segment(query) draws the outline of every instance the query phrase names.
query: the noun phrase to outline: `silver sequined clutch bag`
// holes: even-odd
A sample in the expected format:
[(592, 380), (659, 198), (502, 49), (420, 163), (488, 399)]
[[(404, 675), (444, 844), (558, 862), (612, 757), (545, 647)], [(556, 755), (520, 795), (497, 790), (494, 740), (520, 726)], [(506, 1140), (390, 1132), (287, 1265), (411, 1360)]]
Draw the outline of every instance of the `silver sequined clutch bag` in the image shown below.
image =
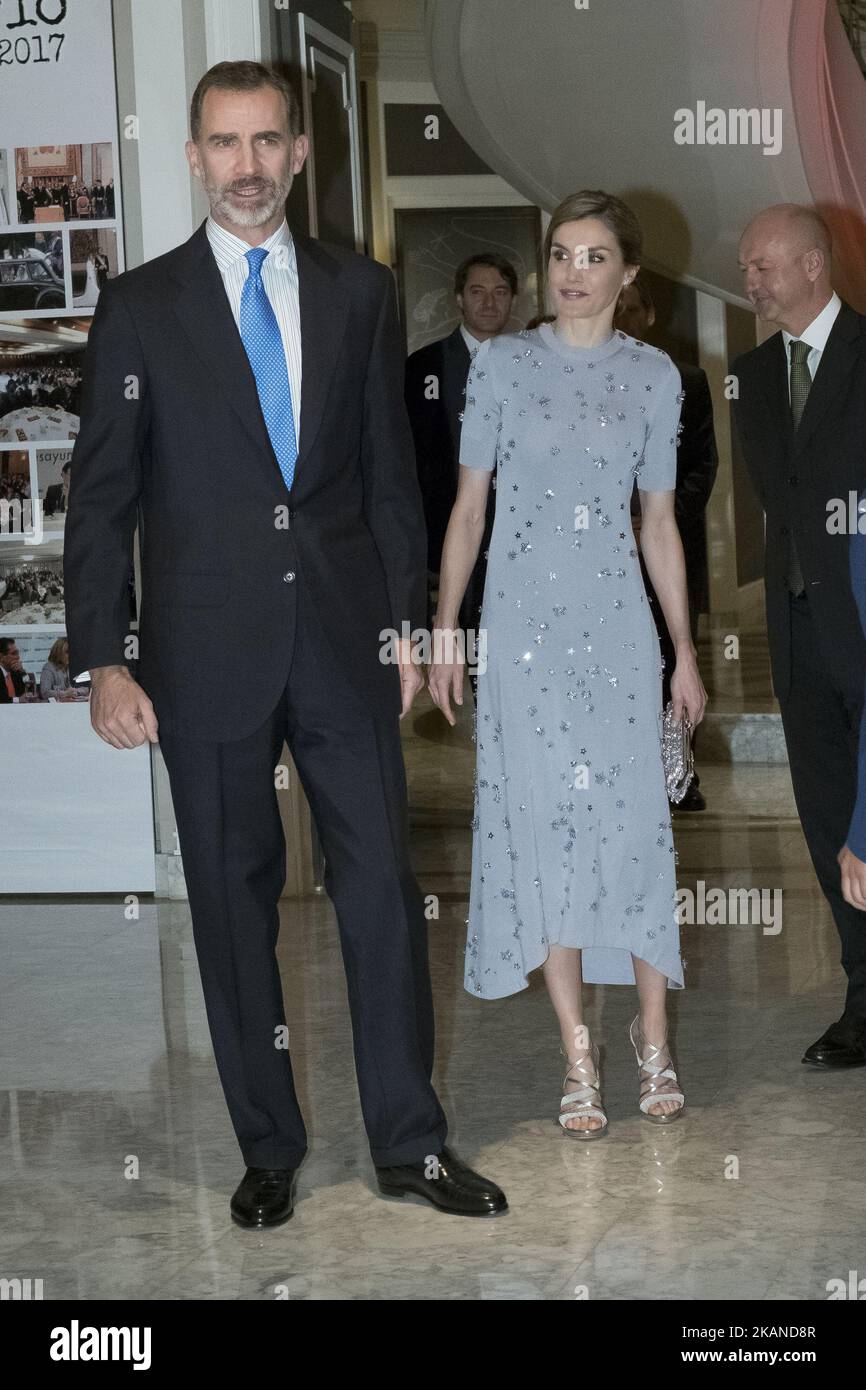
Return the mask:
[(691, 741), (692, 727), (685, 714), (679, 720), (675, 720), (673, 714), (673, 702), (669, 701), (663, 714), (662, 745), (662, 755), (667, 793), (670, 800), (677, 804), (683, 799), (694, 776), (694, 759)]

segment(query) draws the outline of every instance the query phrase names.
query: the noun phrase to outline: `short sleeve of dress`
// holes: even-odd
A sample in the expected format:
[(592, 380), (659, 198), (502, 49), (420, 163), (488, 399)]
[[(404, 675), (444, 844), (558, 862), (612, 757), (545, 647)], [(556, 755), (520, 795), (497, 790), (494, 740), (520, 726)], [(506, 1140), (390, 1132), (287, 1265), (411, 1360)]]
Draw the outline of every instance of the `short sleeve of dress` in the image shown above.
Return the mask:
[(460, 443), (459, 462), (463, 466), (491, 471), (495, 468), (498, 439), (501, 423), (500, 405), (495, 395), (490, 360), (490, 350), (493, 339), (487, 339), (480, 344), (471, 361), (467, 382)]
[(677, 440), (683, 396), (680, 374), (672, 360), (667, 357), (668, 373), (654, 389), (655, 403), (650, 416), (642, 461), (636, 472), (638, 488), (643, 491), (673, 491), (676, 485), (677, 467)]

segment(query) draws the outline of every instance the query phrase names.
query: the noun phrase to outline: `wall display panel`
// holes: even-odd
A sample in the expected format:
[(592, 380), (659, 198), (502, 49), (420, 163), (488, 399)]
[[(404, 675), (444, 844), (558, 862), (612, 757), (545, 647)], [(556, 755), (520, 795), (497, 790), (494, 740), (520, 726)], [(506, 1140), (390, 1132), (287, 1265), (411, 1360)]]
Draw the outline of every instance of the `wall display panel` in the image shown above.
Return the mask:
[[(155, 884), (150, 750), (146, 745), (120, 754), (97, 737), (90, 726), (86, 687), (65, 688), (65, 609), (63, 551), (67, 512), (74, 489), (73, 449), (78, 436), (88, 334), (103, 285), (125, 269), (112, 7), (109, 0), (0, 0), (0, 643), (8, 661), (14, 651), (15, 687), (23, 693), (0, 703), (0, 758), (7, 774), (34, 793), (19, 798), (14, 827), (0, 845), (0, 892), (88, 892), (153, 891)], [(136, 626), (135, 587), (130, 574), (130, 626)], [(51, 788), (51, 814), (46, 817), (40, 785)]]
[(0, 633), (14, 636), (33, 688), (38, 687), (40, 671), (29, 668), (64, 630), (62, 565), (65, 519), (74, 483), (72, 453), (78, 434), (87, 335), (102, 286), (125, 268), (111, 0), (87, 0), (86, 4), (55, 0), (16, 0), (0, 5)]

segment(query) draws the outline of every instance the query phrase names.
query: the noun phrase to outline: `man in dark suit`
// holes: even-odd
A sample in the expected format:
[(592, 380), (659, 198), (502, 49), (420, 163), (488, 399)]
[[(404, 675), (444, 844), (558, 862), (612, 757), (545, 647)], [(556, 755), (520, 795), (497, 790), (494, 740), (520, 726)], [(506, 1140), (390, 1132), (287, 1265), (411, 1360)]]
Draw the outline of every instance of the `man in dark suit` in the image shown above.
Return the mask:
[(30, 223), (34, 221), (35, 191), (31, 180), (26, 180), (19, 186), (17, 193), (19, 219), (20, 223)]
[[(690, 626), (693, 643), (697, 642), (699, 616), (707, 604), (707, 550), (705, 513), (718, 470), (718, 454), (715, 437), (712, 399), (706, 374), (700, 367), (677, 360), (684, 396), (677, 453), (677, 473), (675, 493), (675, 515), (683, 546), (686, 565)], [(655, 307), (645, 279), (640, 274), (621, 292), (614, 327), (643, 342), (656, 321)], [(661, 608), (641, 556), (641, 567), (648, 598), (658, 632), (663, 665), (662, 703), (665, 707), (670, 698), (670, 683), (676, 662), (676, 654)], [(697, 770), (684, 797), (674, 808), (681, 811), (705, 810), (706, 800), (700, 789), (700, 778)], [(641, 511), (636, 483), (631, 507), (633, 524), (639, 536)]]
[[(423, 900), (410, 866), (405, 778), (398, 724), (423, 681), (406, 643), (398, 646), (399, 666), (382, 658), (383, 634), (424, 625), (424, 524), (402, 392), (402, 358), (392, 276), (373, 260), (288, 230), (283, 205), (308, 150), (294, 93), (285, 81), (257, 63), (220, 64), (205, 75), (193, 96), (187, 157), (209, 198), (212, 214), (185, 245), (106, 284), (94, 315), (65, 551), (70, 672), (91, 671), (93, 727), (119, 749), (159, 738), (169, 775), (216, 1063), (247, 1171), (231, 1202), (232, 1218), (244, 1226), (278, 1225), (292, 1214), (294, 1176), (308, 1146), (285, 1039), (284, 1005), (275, 954), (286, 851), (274, 788), (274, 769), (287, 739), (327, 858), (325, 885), (334, 902), (345, 963), (362, 1109), (380, 1189), (388, 1195), (417, 1194), (450, 1213), (488, 1216), (506, 1208), (503, 1194), (445, 1148), (446, 1120), (431, 1083), (434, 1029)], [(137, 513), (140, 517), (143, 588), (137, 681), (125, 666), (127, 577)], [(214, 680), (211, 655), (229, 643), (239, 681)]]
[(68, 512), (71, 477), (71, 464), (68, 460), (61, 469), (61, 483), (50, 485), (46, 490), (43, 508), (45, 516), (52, 516), (58, 513), (64, 513)]
[[(461, 321), (447, 337), (433, 341), (410, 355), (405, 366), (405, 398), (414, 439), (419, 482), (421, 488), (427, 532), (427, 568), (434, 583), (440, 571), (443, 543), (457, 491), (459, 472), (459, 447), (466, 382), (471, 356), (479, 343), (506, 330), (518, 288), (517, 272), (506, 259), (495, 253), (480, 252), (466, 259), (456, 270), (454, 290)], [(495, 472), (493, 486), (489, 489), (485, 524), (478, 556), (459, 611), (460, 629), (478, 631), (489, 545), (495, 510)], [(428, 593), (428, 627), (432, 618), (433, 598)], [(475, 695), (474, 674), (470, 683)]]
[(0, 642), (0, 703), (11, 703), (15, 698), (19, 698), (26, 692), (25, 674), (22, 666), (20, 652), (13, 637), (1, 637)]
[(839, 932), (848, 986), (843, 1016), (806, 1050), (803, 1060), (815, 1066), (839, 1068), (866, 1065), (866, 926), (861, 912), (844, 900), (838, 855), (846, 838), (854, 809), (866, 652), (849, 573), (848, 538), (829, 523), (834, 500), (862, 493), (866, 479), (866, 320), (834, 294), (831, 281), (831, 238), (825, 223), (812, 209), (785, 204), (769, 208), (755, 218), (743, 234), (739, 251), (746, 289), (760, 319), (781, 330), (731, 364), (737, 387), (733, 415), (744, 457), (765, 512), (765, 580), (768, 634), (774, 689), (780, 705), (798, 813), (813, 863)]

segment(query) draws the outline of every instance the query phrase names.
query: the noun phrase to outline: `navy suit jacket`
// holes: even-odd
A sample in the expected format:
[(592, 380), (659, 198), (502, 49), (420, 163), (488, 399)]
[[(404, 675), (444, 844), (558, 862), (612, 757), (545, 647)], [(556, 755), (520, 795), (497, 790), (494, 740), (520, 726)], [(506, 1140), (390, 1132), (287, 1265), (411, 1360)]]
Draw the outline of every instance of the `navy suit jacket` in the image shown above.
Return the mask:
[[(434, 341), (410, 355), (406, 363), (405, 398), (414, 438), (419, 480), (423, 499), (428, 541), (428, 569), (434, 572), (440, 572), (443, 543), (458, 490), (460, 441), (470, 354), (459, 325), (446, 338)], [(476, 628), (483, 596), (487, 559), (495, 512), (496, 469), (488, 493), (485, 521), (477, 559), (462, 601), (458, 621), (462, 627)], [(431, 396), (427, 388), (434, 377), (439, 389)]]
[(766, 514), (765, 577), (767, 625), (775, 693), (782, 702), (790, 693), (791, 655), (788, 591), (789, 537), (793, 532), (815, 625), (815, 635), (827, 672), (841, 690), (861, 690), (866, 672), (866, 647), (851, 589), (846, 548), (827, 526), (829, 499), (846, 499), (851, 490), (860, 495), (866, 482), (866, 318), (843, 302), (826, 344), (798, 429), (794, 432), (789, 404), (787, 362), (781, 331), (735, 361), (730, 369), (739, 382), (739, 396), (733, 400), (733, 419), (745, 461)]
[[(864, 704), (859, 737), (857, 797), (846, 842), (848, 847), (859, 859), (866, 861), (866, 698)], [(866, 535), (858, 532), (850, 538), (849, 549), (851, 583), (864, 635), (866, 638)], [(858, 520), (863, 517), (866, 507), (866, 491), (859, 502)]]
[[(382, 630), (423, 627), (426, 621), (425, 526), (410, 428), (403, 398), (404, 354), (400, 337), (393, 277), (387, 268), (364, 256), (293, 231), (297, 256), (302, 356), (301, 429), (293, 486), (287, 491), (267, 432), (253, 375), (203, 224), (183, 246), (107, 282), (100, 294), (89, 337), (81, 426), (71, 463), (74, 480), (65, 534), (64, 558), (70, 673), (127, 661), (128, 584), (136, 522), (140, 524), (142, 588), (137, 676), (166, 732), (221, 741), (240, 739), (257, 729), (276, 706), (290, 671), (300, 587), (353, 686), (373, 715), (397, 716), (402, 703), (398, 669), (380, 657)], [(236, 680), (215, 679), (215, 661), (228, 650)]]
[[(440, 570), (442, 546), (456, 495), (459, 469), (458, 463), (462, 414), (465, 404), (465, 389), (470, 363), (470, 353), (458, 325), (448, 337), (433, 342), (411, 354), (407, 359), (405, 374), (405, 399), (414, 438), (419, 481), (424, 505), (428, 540), (428, 568), (436, 573)], [(439, 388), (430, 395), (428, 386), (434, 377)]]

